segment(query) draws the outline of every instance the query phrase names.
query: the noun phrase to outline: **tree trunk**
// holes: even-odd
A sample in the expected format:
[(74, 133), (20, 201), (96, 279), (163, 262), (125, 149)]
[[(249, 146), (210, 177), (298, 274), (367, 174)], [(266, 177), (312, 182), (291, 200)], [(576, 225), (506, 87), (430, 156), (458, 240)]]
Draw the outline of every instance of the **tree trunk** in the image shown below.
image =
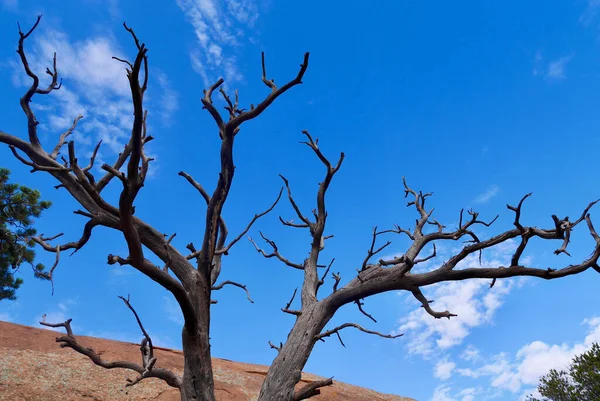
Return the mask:
[(214, 386), (208, 331), (195, 330), (195, 332), (190, 333), (188, 329), (184, 327), (182, 335), (183, 350), (184, 356), (184, 373), (182, 378), (181, 401), (215, 401)]
[(319, 334), (333, 316), (333, 312), (327, 311), (325, 305), (317, 304), (312, 308), (306, 308), (298, 318), (289, 334), (286, 342), (271, 365), (264, 381), (257, 401), (294, 401), (295, 387), (300, 380), (302, 371), (311, 353), (315, 343), (315, 336)]
[(213, 376), (210, 346), (209, 330), (210, 324), (210, 303), (206, 307), (198, 306), (201, 311), (197, 311), (198, 321), (197, 327), (191, 328), (184, 326), (182, 333), (182, 342), (184, 357), (184, 373), (182, 378), (181, 401), (215, 401)]

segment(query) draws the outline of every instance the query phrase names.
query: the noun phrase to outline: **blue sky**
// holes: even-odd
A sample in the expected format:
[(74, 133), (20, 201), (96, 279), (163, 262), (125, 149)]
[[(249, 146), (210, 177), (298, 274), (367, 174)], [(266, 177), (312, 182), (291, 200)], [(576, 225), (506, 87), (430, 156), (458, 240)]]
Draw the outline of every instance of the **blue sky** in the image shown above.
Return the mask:
[[(599, 195), (597, 157), (600, 135), (600, 2), (593, 0), (544, 1), (384, 2), (305, 2), (186, 0), (155, 2), (86, 0), (81, 2), (0, 0), (0, 75), (3, 81), (0, 99), (0, 129), (15, 135), (25, 136), (26, 121), (17, 103), (26, 82), (15, 52), (18, 36), (15, 21), (28, 28), (42, 12), (42, 24), (25, 46), (35, 69), (42, 73), (55, 50), (65, 86), (51, 96), (34, 98), (43, 144), (49, 148), (79, 112), (85, 115), (75, 134), (80, 154), (87, 155), (98, 139), (104, 140), (100, 159), (110, 162), (125, 142), (131, 111), (123, 66), (109, 57), (133, 55), (132, 42), (120, 25), (125, 20), (150, 48), (149, 129), (155, 138), (149, 150), (156, 158), (151, 177), (137, 200), (137, 214), (165, 233), (178, 233), (173, 243), (182, 248), (202, 235), (203, 202), (177, 172), (183, 169), (209, 188), (217, 181), (219, 139), (210, 116), (200, 108), (201, 90), (222, 75), (229, 90), (239, 88), (241, 104), (256, 103), (268, 92), (260, 80), (260, 51), (266, 52), (268, 74), (279, 83), (295, 76), (305, 50), (312, 53), (304, 84), (287, 93), (259, 119), (244, 126), (237, 143), (236, 179), (224, 213), (232, 234), (242, 230), (254, 213), (269, 206), (280, 187), (279, 172), (289, 179), (300, 206), (310, 211), (323, 170), (312, 153), (298, 144), (304, 128), (320, 138), (320, 148), (333, 158), (342, 150), (347, 157), (330, 190), (328, 230), (337, 236), (329, 242), (326, 257), (336, 257), (334, 268), (348, 281), (365, 256), (373, 226), (386, 227), (414, 222), (414, 211), (405, 207), (401, 182), (403, 174), (414, 188), (436, 193), (432, 200), (439, 222), (456, 225), (460, 208), (473, 207), (489, 218), (501, 213), (496, 226), (479, 232), (483, 237), (511, 227), (512, 215), (504, 206), (533, 191), (524, 209), (526, 224), (551, 227), (550, 214), (574, 216)], [(598, 279), (592, 271), (553, 282), (517, 280), (499, 282), (490, 292), (486, 282), (453, 283), (425, 289), (427, 296), (460, 316), (449, 321), (435, 321), (406, 294), (388, 293), (367, 300), (365, 307), (379, 320), (374, 325), (353, 308), (343, 309), (331, 324), (353, 321), (383, 332), (405, 332), (404, 338), (388, 340), (349, 331), (343, 334), (347, 349), (334, 340), (318, 344), (305, 370), (343, 381), (424, 401), (515, 400), (530, 392), (548, 367), (560, 367), (600, 337)], [(127, 247), (119, 234), (100, 228), (87, 246), (72, 257), (63, 257), (55, 275), (55, 292), (23, 270), (25, 281), (17, 301), (0, 303), (0, 319), (33, 326), (44, 313), (51, 322), (72, 317), (76, 333), (137, 342), (142, 338), (130, 313), (116, 296), (128, 294), (158, 345), (180, 347), (181, 316), (169, 294), (131, 268), (106, 265), (107, 253), (124, 254)], [(280, 311), (302, 279), (299, 273), (257, 254), (249, 242), (243, 240), (226, 260), (222, 277), (246, 283), (256, 304), (249, 304), (242, 292), (228, 287), (215, 295), (219, 302), (213, 309), (212, 344), (213, 356), (268, 365), (275, 354), (266, 343), (284, 341), (294, 318)], [(39, 231), (51, 235), (62, 231), (69, 240), (78, 238), (85, 220), (71, 213), (79, 207), (43, 173), (31, 174), (0, 146), (0, 164), (12, 169), (14, 180), (40, 189), (54, 205), (39, 222)], [(258, 228), (275, 240), (288, 258), (301, 261), (309, 248), (306, 233), (288, 231), (279, 224), (276, 216), (291, 217), (292, 210), (283, 202), (249, 233), (258, 238)], [(560, 267), (570, 263), (570, 257), (552, 255), (557, 243), (533, 242), (526, 255), (531, 265)], [(592, 244), (583, 230), (574, 234), (571, 257), (576, 261), (590, 254)], [(484, 254), (484, 265), (504, 264), (513, 248), (507, 246)], [(441, 262), (461, 244), (444, 244), (435, 263)], [(394, 237), (389, 254), (401, 253), (408, 242)], [(39, 251), (40, 260), (51, 265), (54, 257)], [(108, 197), (113, 201), (119, 196), (116, 185)]]

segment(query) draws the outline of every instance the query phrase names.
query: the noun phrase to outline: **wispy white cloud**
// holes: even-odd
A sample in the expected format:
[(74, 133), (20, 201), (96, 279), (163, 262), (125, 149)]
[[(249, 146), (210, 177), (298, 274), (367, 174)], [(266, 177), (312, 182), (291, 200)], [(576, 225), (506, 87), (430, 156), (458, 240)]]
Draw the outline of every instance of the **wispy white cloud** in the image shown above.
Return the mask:
[(18, 0), (2, 0), (2, 4), (3, 8), (9, 11), (16, 11), (18, 7)]
[(478, 195), (474, 200), (475, 203), (479, 203), (479, 204), (488, 202), (500, 192), (500, 188), (496, 185), (492, 185), (484, 192)]
[(478, 361), (481, 357), (479, 349), (472, 345), (468, 345), (460, 356), (461, 359), (468, 361), (474, 361), (472, 362)]
[(566, 78), (566, 67), (573, 57), (572, 55), (568, 55), (570, 56), (565, 56), (558, 59), (550, 62), (545, 75), (545, 79), (555, 81), (562, 80)]
[(500, 353), (493, 356), (476, 367), (456, 368), (455, 371), (462, 376), (473, 378), (487, 377), (491, 387), (515, 394), (520, 393), (521, 400), (532, 393), (539, 382), (540, 377), (548, 373), (550, 369), (563, 369), (567, 367), (574, 356), (582, 353), (589, 349), (594, 342), (600, 342), (600, 316), (595, 318), (587, 319), (582, 323), (588, 327), (588, 333), (582, 341), (576, 343), (548, 344), (541, 341), (534, 341), (525, 345), (512, 357), (507, 353)]
[(473, 401), (475, 400), (475, 396), (481, 392), (481, 389), (477, 388), (468, 388), (461, 390), (458, 394), (460, 401)]
[[(43, 101), (38, 97), (31, 106), (38, 112), (42, 127), (56, 135), (70, 127), (75, 117), (80, 114), (84, 116), (74, 133), (74, 138), (78, 147), (83, 149), (80, 157), (89, 156), (91, 147), (102, 139), (102, 145), (96, 165), (101, 166), (101, 158), (111, 156), (121, 151), (129, 136), (133, 117), (130, 90), (123, 64), (111, 58), (115, 56), (127, 59), (124, 51), (111, 38), (100, 36), (73, 41), (63, 32), (40, 27), (31, 38), (26, 50), (30, 64), (41, 78), (56, 51), (59, 74), (63, 80), (62, 88), (45, 97)], [(159, 84), (150, 89), (147, 97), (150, 110), (157, 109), (162, 122), (167, 123), (178, 107), (176, 92), (171, 88), (167, 76), (159, 70), (154, 78)], [(31, 83), (18, 62), (12, 62), (13, 72), (13, 82), (19, 86), (26, 86)], [(151, 83), (154, 70), (150, 69)], [(155, 87), (157, 92), (151, 91)]]
[(0, 303), (0, 321), (12, 322), (13, 323), (23, 324), (19, 318), (22, 306), (19, 300), (13, 301), (5, 301)]
[(580, 23), (586, 26), (590, 25), (594, 21), (595, 21), (597, 16), (600, 9), (600, 0), (587, 0), (586, 8), (579, 18)]
[[(56, 323), (64, 323), (68, 318), (73, 318), (72, 314), (71, 307), (77, 305), (77, 299), (66, 299), (61, 301), (60, 301), (55, 305), (45, 310), (44, 313), (40, 313), (36, 315), (31, 323), (32, 327), (38, 327), (59, 332), (64, 332), (64, 328), (60, 327), (56, 328), (52, 328), (47, 326), (41, 326), (39, 322)], [(77, 326), (72, 324), (73, 331), (77, 331)]]
[[(451, 386), (442, 385), (435, 388), (434, 393), (429, 401), (474, 401), (476, 400), (475, 396), (483, 392), (481, 388), (477, 388), (473, 387), (464, 389), (457, 392), (452, 390)], [(490, 399), (488, 396), (486, 399)]]
[(66, 312), (69, 308), (71, 306), (77, 305), (77, 303), (78, 303), (76, 299), (67, 299), (58, 303), (57, 306), (62, 312)]
[(550, 61), (549, 62), (545, 61), (544, 57), (541, 51), (537, 51), (534, 56), (534, 60), (533, 75), (542, 77), (545, 81), (552, 82), (562, 81), (568, 77), (566, 72), (567, 66), (574, 56), (573, 53)]
[(164, 296), (163, 299), (163, 311), (166, 315), (167, 319), (179, 325), (183, 325), (184, 321), (182, 313), (180, 308), (178, 304), (172, 297)]
[(259, 14), (255, 2), (248, 0), (227, 0), (223, 2), (212, 0), (177, 0), (178, 5), (185, 15), (187, 20), (193, 27), (199, 46), (190, 53), (190, 58), (193, 68), (203, 79), (205, 85), (211, 85), (220, 75), (229, 83), (241, 80), (242, 75), (239, 71), (236, 58), (233, 49), (239, 45), (241, 40), (248, 36), (247, 30), (253, 26)]
[[(425, 312), (415, 300), (415, 309), (401, 319), (401, 325), (396, 332), (404, 332), (407, 338), (406, 342), (409, 352), (419, 354), (427, 357), (433, 355), (437, 351), (444, 350), (459, 345), (470, 333), (473, 328), (492, 323), (496, 311), (500, 308), (508, 294), (516, 286), (521, 285), (521, 281), (510, 279), (499, 280), (493, 288), (489, 289), (489, 282), (485, 280), (474, 280), (442, 283), (426, 288), (426, 298), (435, 300), (435, 309), (440, 310), (448, 310), (458, 315), (449, 320), (443, 319), (435, 319)], [(495, 267), (505, 265), (510, 259), (517, 245), (515, 241), (507, 241), (503, 246), (494, 248), (483, 254), (481, 266)], [(478, 255), (470, 255), (457, 265), (456, 269), (479, 266)], [(452, 250), (444, 250), (438, 255), (442, 261), (453, 254)]]
[(98, 7), (102, 7), (108, 10), (111, 18), (115, 19), (121, 17), (121, 14), (119, 6), (119, 0), (85, 0), (85, 2)]
[(447, 380), (451, 378), (453, 372), (456, 366), (454, 362), (448, 360), (448, 359), (445, 359), (438, 361), (434, 368), (434, 376), (439, 379), (443, 380)]
[(172, 116), (175, 113), (179, 106), (177, 92), (172, 87), (165, 73), (160, 72), (156, 75), (156, 79), (161, 90), (161, 94), (159, 96), (159, 103), (157, 107), (159, 115), (164, 125), (170, 125)]
[(439, 386), (435, 388), (434, 393), (430, 401), (457, 401), (456, 399), (450, 396), (451, 388), (447, 386)]

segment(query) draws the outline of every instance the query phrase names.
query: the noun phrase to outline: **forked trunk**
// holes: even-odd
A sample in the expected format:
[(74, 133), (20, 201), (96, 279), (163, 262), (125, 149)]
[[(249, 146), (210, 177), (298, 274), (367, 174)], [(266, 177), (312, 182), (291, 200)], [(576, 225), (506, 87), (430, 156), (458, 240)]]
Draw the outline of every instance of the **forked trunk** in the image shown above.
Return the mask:
[(313, 309), (304, 310), (303, 314), (298, 317), (286, 341), (268, 370), (257, 401), (294, 401), (295, 385), (300, 382), (302, 371), (312, 351), (316, 341), (315, 336), (319, 334), (334, 314), (327, 313), (323, 305), (315, 305)]

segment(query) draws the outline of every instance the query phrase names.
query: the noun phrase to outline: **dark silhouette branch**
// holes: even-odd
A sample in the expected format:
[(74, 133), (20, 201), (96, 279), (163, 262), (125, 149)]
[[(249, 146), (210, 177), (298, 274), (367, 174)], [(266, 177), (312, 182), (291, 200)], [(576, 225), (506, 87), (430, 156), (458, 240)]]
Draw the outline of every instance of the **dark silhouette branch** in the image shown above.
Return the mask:
[(247, 288), (247, 286), (239, 283), (228, 280), (223, 282), (218, 285), (212, 287), (212, 290), (215, 291), (222, 289), (225, 285), (230, 285), (235, 286), (242, 289), (246, 292), (247, 298), (249, 302), (254, 303), (254, 302), (251, 298), (249, 291)]
[(311, 382), (301, 388), (295, 392), (293, 400), (298, 401), (304, 400), (320, 394), (320, 388), (332, 385), (333, 383), (333, 378), (329, 378), (327, 379), (319, 380)]
[(345, 328), (351, 327), (356, 329), (365, 333), (375, 335), (384, 338), (392, 339), (397, 338), (403, 336), (403, 334), (392, 335), (388, 334), (384, 334), (379, 332), (366, 329), (359, 325), (354, 323), (345, 323), (332, 329), (324, 332), (316, 336), (315, 335), (315, 340), (321, 340), (334, 334), (336, 334), (342, 346), (346, 347), (339, 334), (339, 331)]
[(290, 300), (285, 306), (285, 307), (281, 309), (284, 313), (286, 313), (298, 316), (303, 312), (296, 310), (294, 310), (290, 309), (292, 303), (295, 298), (298, 288), (295, 288), (295, 289), (292, 296)]
[(272, 211), (279, 201), (283, 192), (283, 188), (282, 188), (273, 204), (267, 209), (259, 214), (255, 214), (253, 218), (241, 233), (226, 246), (216, 251), (216, 255), (221, 254), (227, 255), (229, 250), (247, 233), (255, 222), (260, 218), (264, 216)]
[(272, 247), (273, 251), (272, 253), (268, 254), (257, 245), (252, 238), (248, 238), (250, 242), (254, 245), (255, 249), (260, 253), (266, 258), (270, 258), (275, 257), (288, 266), (292, 267), (296, 269), (303, 270), (305, 266), (292, 262), (280, 254), (278, 247), (275, 242), (271, 240), (264, 236), (262, 232), (259, 232), (260, 236)]
[(73, 123), (69, 129), (62, 134), (61, 135), (57, 144), (54, 149), (51, 153), (50, 156), (52, 159), (56, 159), (58, 156), (62, 147), (65, 143), (67, 138), (72, 134), (76, 127), (79, 120), (83, 118), (83, 115), (79, 115), (74, 119)]
[[(64, 327), (67, 333), (67, 336), (56, 337), (56, 342), (60, 343), (61, 348), (67, 347), (72, 349), (77, 352), (86, 356), (95, 364), (104, 368), (109, 369), (119, 368), (132, 370), (140, 374), (137, 378), (133, 380), (128, 379), (126, 386), (132, 386), (138, 383), (145, 378), (157, 378), (163, 380), (172, 387), (180, 389), (182, 385), (181, 378), (174, 373), (168, 370), (154, 367), (154, 363), (156, 362), (156, 358), (148, 359), (148, 364), (140, 365), (127, 361), (108, 361), (104, 360), (91, 348), (83, 346), (79, 343), (74, 335), (70, 324), (73, 319), (69, 319), (62, 323), (49, 323), (44, 321), (38, 322), (42, 325), (55, 328)], [(147, 336), (141, 343), (142, 359), (145, 360), (147, 355), (143, 352), (148, 352)], [(129, 308), (131, 306), (126, 302)]]

